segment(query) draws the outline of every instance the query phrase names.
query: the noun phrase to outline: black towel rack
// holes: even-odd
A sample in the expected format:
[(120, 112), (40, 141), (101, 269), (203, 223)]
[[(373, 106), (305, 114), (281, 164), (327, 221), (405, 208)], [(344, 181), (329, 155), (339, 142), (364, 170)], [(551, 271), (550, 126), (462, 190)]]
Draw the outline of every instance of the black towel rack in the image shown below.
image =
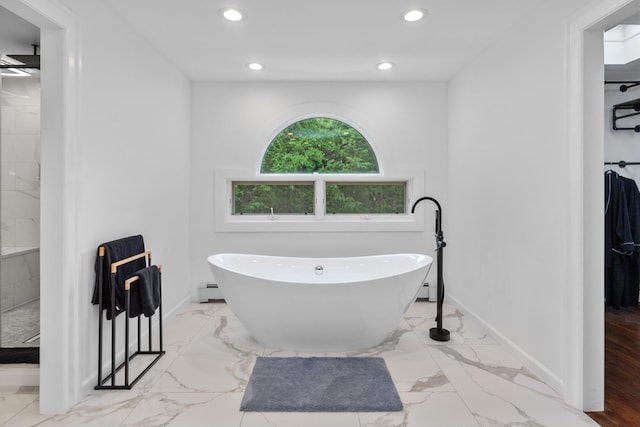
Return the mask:
[(630, 162), (622, 161), (623, 160), (616, 162), (604, 162), (605, 165), (615, 165), (621, 168), (624, 168), (629, 165), (640, 165), (640, 162)]
[[(143, 375), (147, 373), (151, 368), (165, 353), (163, 349), (162, 312), (161, 289), (161, 279), (158, 284), (160, 291), (160, 299), (158, 307), (159, 320), (159, 350), (153, 350), (152, 334), (152, 317), (148, 317), (148, 350), (144, 351), (141, 347), (141, 315), (137, 315), (137, 351), (129, 354), (130, 339), (129, 324), (130, 298), (130, 286), (139, 279), (137, 275), (125, 280), (124, 287), (125, 304), (124, 311), (125, 334), (124, 341), (124, 361), (116, 367), (116, 314), (115, 307), (116, 301), (115, 288), (119, 285), (116, 281), (117, 272), (119, 267), (144, 257), (147, 266), (151, 266), (151, 251), (146, 251), (122, 260), (107, 265), (104, 246), (100, 246), (98, 253), (98, 285), (100, 310), (99, 327), (98, 372), (98, 382), (94, 389), (131, 389)], [(111, 311), (111, 372), (103, 380), (102, 373), (103, 329), (103, 312), (105, 308)], [(137, 355), (156, 355), (132, 382), (129, 378), (130, 362)], [(104, 307), (103, 297), (103, 289), (106, 285), (103, 281), (105, 267), (109, 269), (111, 285), (111, 299), (108, 307)], [(124, 366), (124, 375), (123, 384), (116, 384), (116, 375)], [(106, 384), (110, 380), (110, 384)]]

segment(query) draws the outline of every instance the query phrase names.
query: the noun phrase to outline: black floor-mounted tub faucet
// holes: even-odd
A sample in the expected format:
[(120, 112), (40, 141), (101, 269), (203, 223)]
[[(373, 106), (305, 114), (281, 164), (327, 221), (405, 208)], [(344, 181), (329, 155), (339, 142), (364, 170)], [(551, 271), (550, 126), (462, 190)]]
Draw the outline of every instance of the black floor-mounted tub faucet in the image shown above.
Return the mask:
[(446, 245), (443, 235), (442, 226), (442, 211), (440, 203), (435, 199), (431, 197), (421, 197), (412, 205), (411, 213), (414, 214), (416, 206), (421, 202), (425, 200), (433, 202), (437, 208), (435, 214), (435, 234), (437, 246), (437, 306), (436, 327), (430, 329), (430, 338), (436, 341), (449, 341), (450, 337), (450, 332), (442, 327), (443, 315), (444, 290), (443, 271), (443, 249)]

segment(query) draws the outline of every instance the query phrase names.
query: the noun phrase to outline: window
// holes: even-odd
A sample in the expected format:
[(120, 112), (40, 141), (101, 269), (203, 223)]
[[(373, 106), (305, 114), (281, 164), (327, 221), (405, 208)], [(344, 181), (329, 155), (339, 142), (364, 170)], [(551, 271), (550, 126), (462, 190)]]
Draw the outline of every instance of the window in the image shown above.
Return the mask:
[[(301, 120), (289, 125), (272, 140), (262, 160), (261, 174), (379, 174), (379, 166), (374, 151), (364, 136), (352, 126), (336, 119), (324, 117), (316, 117)], [(308, 214), (314, 212), (314, 190), (313, 183), (277, 183), (261, 182), (257, 183), (237, 182), (233, 184), (234, 192), (233, 215), (258, 214)], [(405, 212), (405, 183), (395, 183), (378, 184), (355, 183), (327, 183), (326, 190), (325, 214), (384, 214)]]
[(422, 189), (422, 182), (413, 180), (423, 171), (414, 171), (408, 177), (384, 176), (373, 148), (362, 133), (345, 122), (329, 117), (312, 117), (297, 121), (287, 126), (272, 139), (261, 160), (259, 174), (225, 172), (221, 171), (217, 178), (220, 183), (217, 191), (227, 194), (228, 206), (223, 214), (224, 230), (253, 231), (272, 231), (357, 230), (372, 229), (372, 224), (377, 222), (381, 230), (416, 230), (415, 222), (408, 214), (409, 194)]
[(405, 213), (406, 187), (406, 182), (386, 183), (375, 184), (371, 183), (326, 183), (326, 213), (331, 214), (387, 214), (392, 213), (396, 214)]
[(312, 182), (306, 183), (268, 183), (256, 182), (252, 183), (244, 182), (237, 182), (233, 184), (234, 192), (233, 215), (258, 214), (304, 214), (314, 213), (314, 187)]
[(261, 173), (379, 173), (378, 161), (370, 145), (360, 132), (345, 123), (335, 119), (323, 117), (318, 117), (300, 120), (287, 127), (276, 136), (270, 144), (264, 156), (261, 167)]

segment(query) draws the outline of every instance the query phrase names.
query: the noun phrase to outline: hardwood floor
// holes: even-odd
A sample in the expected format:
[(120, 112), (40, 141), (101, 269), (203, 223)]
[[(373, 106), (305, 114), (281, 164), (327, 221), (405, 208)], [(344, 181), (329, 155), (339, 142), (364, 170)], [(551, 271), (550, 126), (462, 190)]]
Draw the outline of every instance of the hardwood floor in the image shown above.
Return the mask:
[(605, 412), (591, 412), (587, 414), (603, 427), (625, 427), (640, 426), (640, 306), (613, 311), (606, 311), (605, 316)]

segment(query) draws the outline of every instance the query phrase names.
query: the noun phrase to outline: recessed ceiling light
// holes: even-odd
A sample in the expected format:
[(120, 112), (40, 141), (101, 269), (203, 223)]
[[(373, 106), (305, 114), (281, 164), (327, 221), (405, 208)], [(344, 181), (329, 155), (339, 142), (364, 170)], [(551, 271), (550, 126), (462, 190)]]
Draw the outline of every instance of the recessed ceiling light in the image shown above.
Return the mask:
[(246, 15), (241, 10), (233, 8), (222, 8), (224, 9), (220, 9), (219, 14), (227, 20), (235, 22), (244, 19)]
[(257, 63), (251, 63), (247, 65), (248, 68), (254, 71), (259, 71), (263, 69), (263, 67), (261, 64)]
[(379, 70), (388, 70), (392, 68), (393, 68), (394, 64), (391, 62), (383, 62), (376, 65)]
[(402, 19), (407, 22), (415, 22), (420, 20), (423, 19), (427, 12), (425, 9), (412, 9), (406, 11), (402, 13)]

